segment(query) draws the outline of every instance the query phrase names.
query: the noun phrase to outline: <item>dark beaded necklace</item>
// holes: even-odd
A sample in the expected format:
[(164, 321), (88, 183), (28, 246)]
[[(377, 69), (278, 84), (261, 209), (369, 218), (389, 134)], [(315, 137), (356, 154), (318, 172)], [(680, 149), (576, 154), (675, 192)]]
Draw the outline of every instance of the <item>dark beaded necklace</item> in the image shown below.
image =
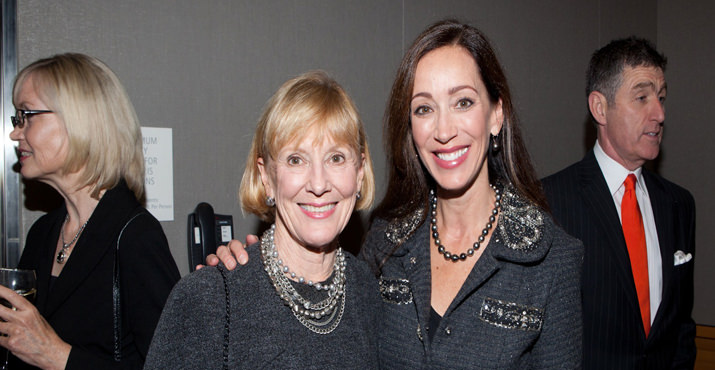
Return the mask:
[(436, 217), (437, 197), (434, 190), (430, 190), (430, 222), (432, 234), (439, 253), (443, 255), (447, 259), (456, 262), (462, 260), (466, 260), (467, 257), (471, 257), (478, 250), (488, 234), (494, 223), (501, 206), (501, 190), (490, 184), (490, 186), (495, 192), (495, 204), (488, 221), (477, 240), (465, 253), (454, 254), (446, 250), (446, 249), (441, 243), (439, 236)]

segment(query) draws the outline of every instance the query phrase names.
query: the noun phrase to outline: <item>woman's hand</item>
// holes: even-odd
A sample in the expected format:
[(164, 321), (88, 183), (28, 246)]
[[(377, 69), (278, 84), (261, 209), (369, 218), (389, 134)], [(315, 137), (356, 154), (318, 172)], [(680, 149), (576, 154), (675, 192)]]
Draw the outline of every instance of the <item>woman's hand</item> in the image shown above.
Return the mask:
[(71, 348), (69, 344), (64, 342), (37, 310), (33, 304), (7, 287), (0, 286), (0, 298), (7, 301), (14, 309), (0, 304), (0, 318), (4, 321), (0, 322), (0, 344), (26, 363), (45, 369), (65, 369)]
[[(250, 245), (259, 241), (258, 236), (249, 234), (246, 238), (246, 244), (242, 244), (239, 240), (232, 240), (225, 246), (219, 246), (217, 249), (216, 254), (211, 254), (206, 257), (206, 266), (216, 266), (219, 262), (223, 262), (227, 269), (231, 270), (235, 269), (237, 263), (241, 265), (248, 263), (248, 254), (245, 250), (245, 245)], [(203, 267), (203, 265), (196, 265), (197, 270)]]

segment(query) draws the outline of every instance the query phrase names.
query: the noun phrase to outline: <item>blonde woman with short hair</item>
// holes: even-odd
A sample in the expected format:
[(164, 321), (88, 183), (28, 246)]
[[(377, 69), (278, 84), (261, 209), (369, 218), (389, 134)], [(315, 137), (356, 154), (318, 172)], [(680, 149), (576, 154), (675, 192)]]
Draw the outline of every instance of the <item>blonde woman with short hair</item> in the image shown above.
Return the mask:
[(233, 271), (228, 271), (222, 266), (202, 269), (182, 279), (170, 295), (158, 326), (147, 360), (146, 369), (257, 369), (377, 369), (377, 344), (379, 300), (376, 283), (366, 264), (339, 248), (338, 237), (354, 210), (368, 208), (374, 199), (374, 181), (365, 132), (353, 103), (342, 88), (324, 72), (309, 72), (286, 82), (271, 98), (257, 126), (240, 189), (240, 198), (243, 209), (273, 224), (263, 235), (261, 241), (247, 248), (252, 262)]

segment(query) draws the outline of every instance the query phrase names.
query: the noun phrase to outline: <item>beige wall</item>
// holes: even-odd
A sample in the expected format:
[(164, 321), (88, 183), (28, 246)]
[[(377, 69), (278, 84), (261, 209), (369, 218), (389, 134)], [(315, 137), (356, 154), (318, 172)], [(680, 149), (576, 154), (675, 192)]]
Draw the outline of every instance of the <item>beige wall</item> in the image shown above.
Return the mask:
[[(181, 271), (188, 272), (186, 249), (186, 217), (199, 202), (208, 201), (218, 213), (233, 213), (237, 236), (257, 231), (258, 223), (254, 217), (242, 217), (235, 195), (254, 125), (264, 103), (283, 81), (306, 70), (322, 68), (333, 74), (353, 96), (366, 124), (376, 164), (378, 184), (384, 183), (385, 169), (381, 137), (381, 118), (394, 72), (405, 48), (423, 27), (444, 17), (456, 17), (484, 30), (496, 46), (509, 77), (529, 147), (540, 174), (545, 176), (579, 159), (593, 145), (584, 98), (584, 73), (591, 52), (613, 38), (635, 34), (652, 39), (670, 58), (667, 132), (659, 172), (691, 189), (699, 202), (696, 300), (695, 319), (714, 326), (713, 291), (706, 286), (713, 280), (713, 253), (705, 241), (713, 239), (712, 217), (705, 212), (715, 205), (715, 200), (707, 190), (712, 189), (711, 155), (705, 153), (705, 140), (712, 138), (710, 101), (712, 74), (712, 26), (707, 18), (715, 8), (710, 2), (626, 1), (577, 2), (568, 0), (536, 1), (487, 1), (481, 0), (407, 1), (364, 0), (359, 2), (324, 0), (287, 1), (89, 0), (62, 1), (26, 0), (18, 2), (18, 44), (20, 67), (38, 58), (65, 51), (84, 52), (101, 58), (115, 70), (128, 90), (143, 126), (173, 127), (175, 221), (162, 223)], [(23, 216), (23, 233), (51, 202), (32, 185)], [(364, 226), (358, 218), (350, 227), (358, 235)]]

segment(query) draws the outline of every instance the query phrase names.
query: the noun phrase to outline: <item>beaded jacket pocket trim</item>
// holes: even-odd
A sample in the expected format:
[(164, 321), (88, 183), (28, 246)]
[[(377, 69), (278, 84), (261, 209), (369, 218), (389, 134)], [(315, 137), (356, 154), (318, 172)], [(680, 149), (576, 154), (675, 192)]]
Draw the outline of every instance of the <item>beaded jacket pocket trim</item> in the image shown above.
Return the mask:
[(412, 303), (413, 297), (409, 281), (405, 279), (389, 278), (385, 278), (381, 276), (379, 279), (379, 288), (382, 299), (386, 302), (399, 305)]
[(528, 331), (541, 331), (543, 316), (543, 309), (522, 305), (517, 303), (507, 302), (487, 297), (482, 302), (479, 318), (488, 323), (499, 327), (511, 329), (518, 329)]

